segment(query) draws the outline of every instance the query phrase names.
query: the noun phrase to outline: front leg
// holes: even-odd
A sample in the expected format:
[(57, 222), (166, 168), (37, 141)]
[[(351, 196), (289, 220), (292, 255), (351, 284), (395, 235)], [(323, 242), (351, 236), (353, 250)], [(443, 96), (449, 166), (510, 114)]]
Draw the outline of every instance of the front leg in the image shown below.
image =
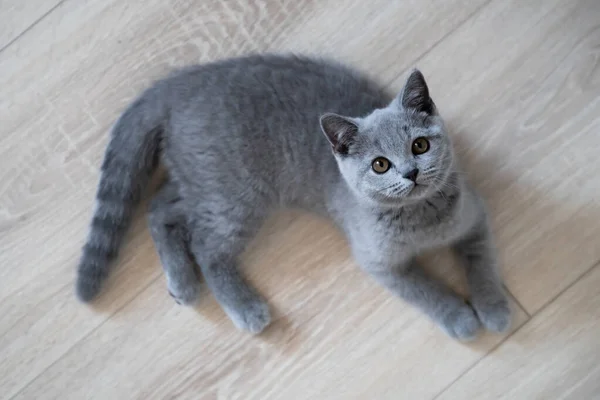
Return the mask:
[(469, 340), (475, 337), (480, 326), (480, 323), (472, 308), (460, 297), (444, 284), (427, 275), (413, 258), (404, 264), (391, 268), (387, 268), (367, 263), (363, 265), (365, 270), (381, 284), (406, 301), (419, 309), (427, 315), (452, 337), (462, 340)]
[(497, 269), (497, 259), (487, 221), (484, 220), (473, 228), (467, 236), (454, 245), (454, 249), (461, 258), (465, 267), (473, 306), (485, 328), (494, 332), (504, 332), (510, 327), (511, 313), (507, 297), (502, 286), (502, 282)]

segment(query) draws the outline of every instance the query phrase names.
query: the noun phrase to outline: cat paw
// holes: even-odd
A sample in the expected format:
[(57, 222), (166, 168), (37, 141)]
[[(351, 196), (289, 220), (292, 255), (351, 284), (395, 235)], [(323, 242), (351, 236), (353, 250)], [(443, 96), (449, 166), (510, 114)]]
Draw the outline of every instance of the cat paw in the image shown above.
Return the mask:
[(194, 303), (197, 299), (199, 295), (199, 285), (195, 283), (178, 284), (174, 284), (170, 282), (168, 284), (168, 292), (173, 298), (177, 304), (184, 305), (190, 305)]
[(271, 320), (268, 304), (260, 299), (253, 299), (253, 300), (245, 302), (235, 309), (224, 309), (236, 327), (241, 330), (247, 331), (253, 334), (258, 334), (264, 330), (269, 324)]
[(450, 336), (461, 341), (467, 341), (475, 338), (480, 328), (481, 324), (474, 310), (469, 305), (462, 303), (455, 308), (451, 310), (446, 314), (441, 322), (442, 329)]
[(477, 301), (474, 300), (473, 306), (480, 321), (487, 330), (498, 333), (506, 332), (510, 328), (511, 322), (511, 310), (507, 299), (504, 295), (500, 294), (492, 299), (488, 298)]

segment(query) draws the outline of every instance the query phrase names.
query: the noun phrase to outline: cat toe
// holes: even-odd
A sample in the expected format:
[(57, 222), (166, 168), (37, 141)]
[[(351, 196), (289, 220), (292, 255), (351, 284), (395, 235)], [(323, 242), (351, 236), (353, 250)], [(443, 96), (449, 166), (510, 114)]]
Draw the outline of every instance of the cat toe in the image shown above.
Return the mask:
[(241, 330), (247, 331), (253, 334), (259, 334), (270, 324), (271, 320), (268, 304), (261, 300), (257, 299), (245, 303), (236, 310), (225, 310), (236, 327)]
[(442, 323), (442, 327), (447, 334), (456, 339), (463, 341), (467, 341), (472, 340), (476, 337), (481, 325), (481, 324), (474, 311), (471, 307), (466, 304), (464, 304), (450, 312), (446, 315)]
[(174, 294), (169, 290), (168, 291), (169, 295), (173, 298), (176, 303), (180, 305), (182, 304)]
[(184, 305), (192, 305), (197, 299), (199, 294), (199, 290), (198, 285), (188, 284), (190, 285), (169, 285), (168, 292), (173, 298), (177, 304)]
[(511, 310), (507, 299), (503, 297), (491, 302), (489, 301), (482, 303), (475, 303), (474, 306), (478, 316), (481, 322), (486, 329), (492, 332), (501, 333), (505, 332), (511, 327)]

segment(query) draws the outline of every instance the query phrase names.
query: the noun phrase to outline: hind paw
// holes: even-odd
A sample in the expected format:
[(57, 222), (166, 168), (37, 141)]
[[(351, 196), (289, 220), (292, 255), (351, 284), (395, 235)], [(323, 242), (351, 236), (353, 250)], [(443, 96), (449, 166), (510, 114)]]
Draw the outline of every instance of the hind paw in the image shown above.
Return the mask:
[(184, 305), (190, 305), (194, 303), (197, 299), (199, 294), (199, 285), (196, 283), (190, 283), (182, 285), (175, 285), (169, 284), (168, 291), (170, 295), (174, 299), (177, 304)]

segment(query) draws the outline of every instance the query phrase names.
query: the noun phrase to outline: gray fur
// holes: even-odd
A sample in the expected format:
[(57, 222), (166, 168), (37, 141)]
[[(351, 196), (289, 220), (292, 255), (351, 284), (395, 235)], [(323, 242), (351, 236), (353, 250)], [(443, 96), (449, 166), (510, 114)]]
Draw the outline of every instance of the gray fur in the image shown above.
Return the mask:
[[(97, 295), (129, 221), (130, 214), (159, 157), (169, 171), (168, 181), (153, 200), (150, 213), (150, 228), (166, 274), (169, 290), (178, 302), (190, 304), (198, 295), (197, 264), (216, 298), (236, 326), (257, 334), (270, 323), (269, 308), (257, 291), (247, 283), (237, 268), (237, 259), (272, 210), (293, 206), (328, 215), (346, 233), (357, 263), (390, 291), (422, 310), (454, 338), (469, 339), (475, 336), (481, 324), (491, 331), (505, 331), (510, 323), (510, 310), (498, 273), (483, 202), (457, 171), (450, 140), (420, 71), (412, 71), (402, 92), (393, 99), (382, 88), (355, 71), (335, 63), (294, 56), (260, 55), (226, 60), (184, 69), (150, 87), (121, 117), (114, 128), (103, 167), (95, 216), (79, 269), (77, 293), (86, 302)], [(453, 246), (464, 261), (471, 292), (470, 304), (439, 282), (426, 275), (414, 259), (422, 251), (443, 246)], [(430, 151), (416, 156), (410, 151), (414, 140), (420, 136), (429, 139)], [(386, 157), (392, 165), (383, 175), (373, 172), (372, 161), (378, 157)]]
[(180, 304), (192, 304), (198, 296), (199, 283), (194, 259), (189, 250), (190, 236), (187, 228), (185, 211), (181, 206), (181, 199), (176, 186), (172, 183), (166, 183), (156, 195), (151, 204), (149, 215), (149, 223), (150, 231), (164, 269), (167, 274), (167, 283), (170, 295), (174, 297), (176, 302)]

